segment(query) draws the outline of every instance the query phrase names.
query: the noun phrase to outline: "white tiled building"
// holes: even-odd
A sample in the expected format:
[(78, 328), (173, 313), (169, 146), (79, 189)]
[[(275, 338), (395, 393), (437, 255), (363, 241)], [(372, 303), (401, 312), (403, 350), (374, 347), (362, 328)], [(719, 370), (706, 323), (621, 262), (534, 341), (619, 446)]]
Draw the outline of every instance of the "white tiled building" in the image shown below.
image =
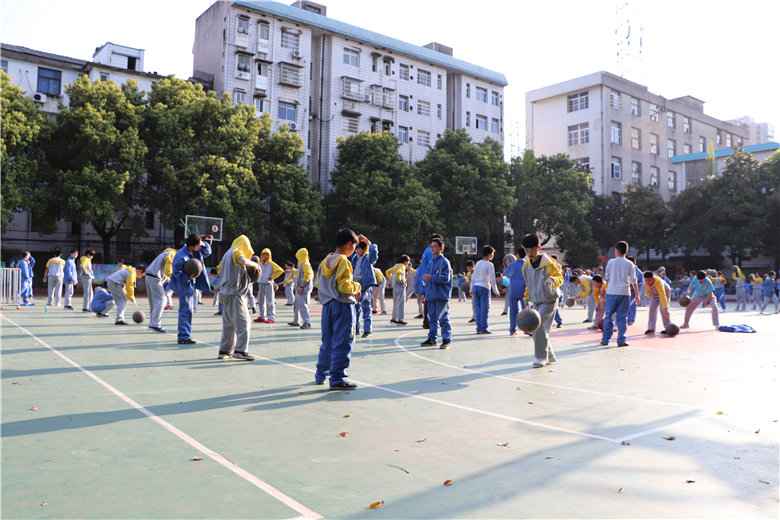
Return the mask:
[(229, 93), (235, 101), (254, 104), (258, 113), (270, 112), (275, 128), (293, 125), (305, 142), (306, 162), (313, 182), (326, 191), (330, 187), (330, 171), (336, 166), (337, 138), (363, 131), (390, 131), (399, 139), (401, 156), (412, 162), (422, 159), (447, 128), (465, 128), (477, 142), (489, 137), (503, 144), (503, 89), (507, 82), (502, 74), (455, 59), (450, 48), (436, 43), (422, 47), (410, 44), (328, 18), (325, 6), (302, 0), (292, 6), (270, 1), (239, 1), (217, 1), (197, 19), (194, 51), (194, 77), (222, 93)]
[(547, 155), (565, 153), (592, 171), (594, 192), (598, 194), (622, 193), (631, 183), (654, 187), (666, 200), (688, 186), (681, 167), (671, 161), (674, 156), (724, 147), (741, 146), (748, 143), (748, 133), (744, 127), (717, 119), (704, 113), (704, 102), (691, 96), (668, 99), (650, 92), (647, 87), (606, 72), (596, 73), (528, 92), (526, 96), (526, 147), (538, 154)]
[(744, 116), (730, 121), (728, 122), (741, 126), (747, 130), (750, 144), (761, 144), (771, 142), (773, 142), (775, 138), (774, 126), (769, 123), (756, 121), (752, 118), (748, 116)]

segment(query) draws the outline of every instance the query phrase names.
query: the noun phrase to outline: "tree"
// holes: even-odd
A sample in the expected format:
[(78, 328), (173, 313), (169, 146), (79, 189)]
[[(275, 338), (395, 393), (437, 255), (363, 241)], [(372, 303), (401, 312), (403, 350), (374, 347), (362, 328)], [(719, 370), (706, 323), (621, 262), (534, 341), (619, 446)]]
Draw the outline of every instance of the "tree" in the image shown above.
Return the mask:
[(759, 173), (759, 191), (765, 198), (764, 215), (759, 224), (759, 246), (762, 252), (774, 260), (774, 266), (776, 271), (780, 269), (780, 234), (778, 228), (780, 221), (780, 153), (775, 153), (772, 157), (762, 164)]
[(338, 161), (332, 176), (333, 191), (326, 197), (327, 235), (332, 236), (337, 228), (347, 225), (366, 235), (379, 244), (389, 257), (418, 250), (425, 239), (437, 226), (439, 196), (414, 177), (414, 170), (398, 154), (398, 142), (391, 133), (361, 133), (342, 140), (338, 146)]
[(244, 232), (256, 220), (249, 210), (256, 201), (257, 182), (252, 169), (254, 164), (254, 150), (260, 135), (260, 123), (252, 108), (247, 105), (233, 106), (227, 98), (204, 92), (202, 86), (174, 78), (166, 78), (155, 83), (149, 95), (142, 135), (149, 149), (146, 165), (149, 177), (149, 196), (151, 207), (158, 208), (163, 225), (175, 229), (175, 240), (178, 245), (183, 239), (183, 221), (186, 214), (194, 214), (225, 218), (224, 233), (228, 235)]
[(613, 195), (604, 195), (600, 196), (594, 196), (592, 206), (588, 214), (587, 220), (590, 226), (592, 235), (601, 252), (605, 253), (619, 241), (625, 238), (626, 206), (621, 196)]
[(34, 102), (25, 96), (21, 89), (11, 83), (7, 73), (0, 71), (0, 135), (0, 163), (2, 163), (2, 188), (0, 204), (0, 224), (4, 231), (16, 211), (23, 209), (32, 209), (35, 180), (38, 175), (40, 156), (40, 140), (47, 130), (45, 117), (39, 111)]
[(554, 236), (559, 247), (565, 251), (574, 247), (578, 243), (587, 242), (592, 240), (588, 217), (593, 204), (593, 196), (590, 187), (590, 174), (578, 170), (574, 162), (564, 155), (545, 156), (535, 157), (532, 151), (526, 151), (522, 157), (513, 158), (510, 167), (517, 201), (511, 214), (511, 223), (518, 238), (526, 233), (535, 232), (541, 235), (542, 242), (546, 243)]
[(481, 244), (489, 241), (501, 248), (504, 241), (503, 218), (511, 212), (515, 200), (501, 146), (490, 138), (483, 143), (473, 143), (465, 130), (447, 130), (423, 160), (416, 164), (421, 178), (426, 187), (439, 196), (441, 201), (439, 212), (444, 234), (451, 240), (458, 235), (477, 236)]
[(51, 201), (61, 201), (62, 216), (76, 222), (90, 222), (103, 242), (104, 258), (110, 258), (110, 240), (126, 226), (137, 208), (144, 184), (144, 160), (147, 150), (139, 134), (143, 111), (129, 99), (137, 95), (135, 84), (130, 82), (122, 88), (110, 81), (91, 82), (84, 74), (66, 88), (70, 104), (57, 114), (56, 125), (47, 152), (56, 181), (50, 185), (58, 191), (49, 195)]
[(650, 187), (632, 186), (626, 191), (623, 197), (626, 215), (623, 232), (626, 240), (639, 251), (639, 256), (644, 252), (649, 263), (651, 249), (663, 250), (668, 248), (667, 241), (669, 234), (671, 211), (666, 203), (656, 190)]

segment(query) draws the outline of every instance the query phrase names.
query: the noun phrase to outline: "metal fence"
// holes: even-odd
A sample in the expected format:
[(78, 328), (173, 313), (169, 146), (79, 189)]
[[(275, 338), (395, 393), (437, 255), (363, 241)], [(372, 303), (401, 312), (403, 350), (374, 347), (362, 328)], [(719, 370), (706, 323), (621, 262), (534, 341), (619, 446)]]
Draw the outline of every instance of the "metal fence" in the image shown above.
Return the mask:
[(0, 304), (13, 304), (17, 303), (21, 287), (20, 268), (0, 268)]

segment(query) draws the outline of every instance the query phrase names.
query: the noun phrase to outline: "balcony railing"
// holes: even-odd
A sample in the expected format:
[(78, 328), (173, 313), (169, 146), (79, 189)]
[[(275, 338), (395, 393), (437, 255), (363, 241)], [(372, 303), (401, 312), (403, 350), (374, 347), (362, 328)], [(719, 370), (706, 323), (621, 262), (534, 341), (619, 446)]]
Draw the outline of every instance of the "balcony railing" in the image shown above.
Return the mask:
[(301, 87), (302, 85), (301, 73), (296, 69), (291, 70), (290, 68), (281, 67), (279, 77), (279, 83), (282, 84), (295, 87)]

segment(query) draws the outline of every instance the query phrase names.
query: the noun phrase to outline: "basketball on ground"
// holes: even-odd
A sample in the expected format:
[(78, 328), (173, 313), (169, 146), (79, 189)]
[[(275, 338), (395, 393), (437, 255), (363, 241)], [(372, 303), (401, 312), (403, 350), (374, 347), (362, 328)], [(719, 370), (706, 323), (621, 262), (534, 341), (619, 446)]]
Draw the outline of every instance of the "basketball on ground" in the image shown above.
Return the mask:
[(523, 331), (528, 333), (532, 333), (541, 325), (541, 318), (539, 313), (534, 309), (525, 309), (518, 314), (517, 323), (518, 328)]
[(136, 323), (141, 323), (145, 320), (145, 316), (143, 312), (139, 310), (140, 311), (135, 311), (132, 316), (133, 321)]

